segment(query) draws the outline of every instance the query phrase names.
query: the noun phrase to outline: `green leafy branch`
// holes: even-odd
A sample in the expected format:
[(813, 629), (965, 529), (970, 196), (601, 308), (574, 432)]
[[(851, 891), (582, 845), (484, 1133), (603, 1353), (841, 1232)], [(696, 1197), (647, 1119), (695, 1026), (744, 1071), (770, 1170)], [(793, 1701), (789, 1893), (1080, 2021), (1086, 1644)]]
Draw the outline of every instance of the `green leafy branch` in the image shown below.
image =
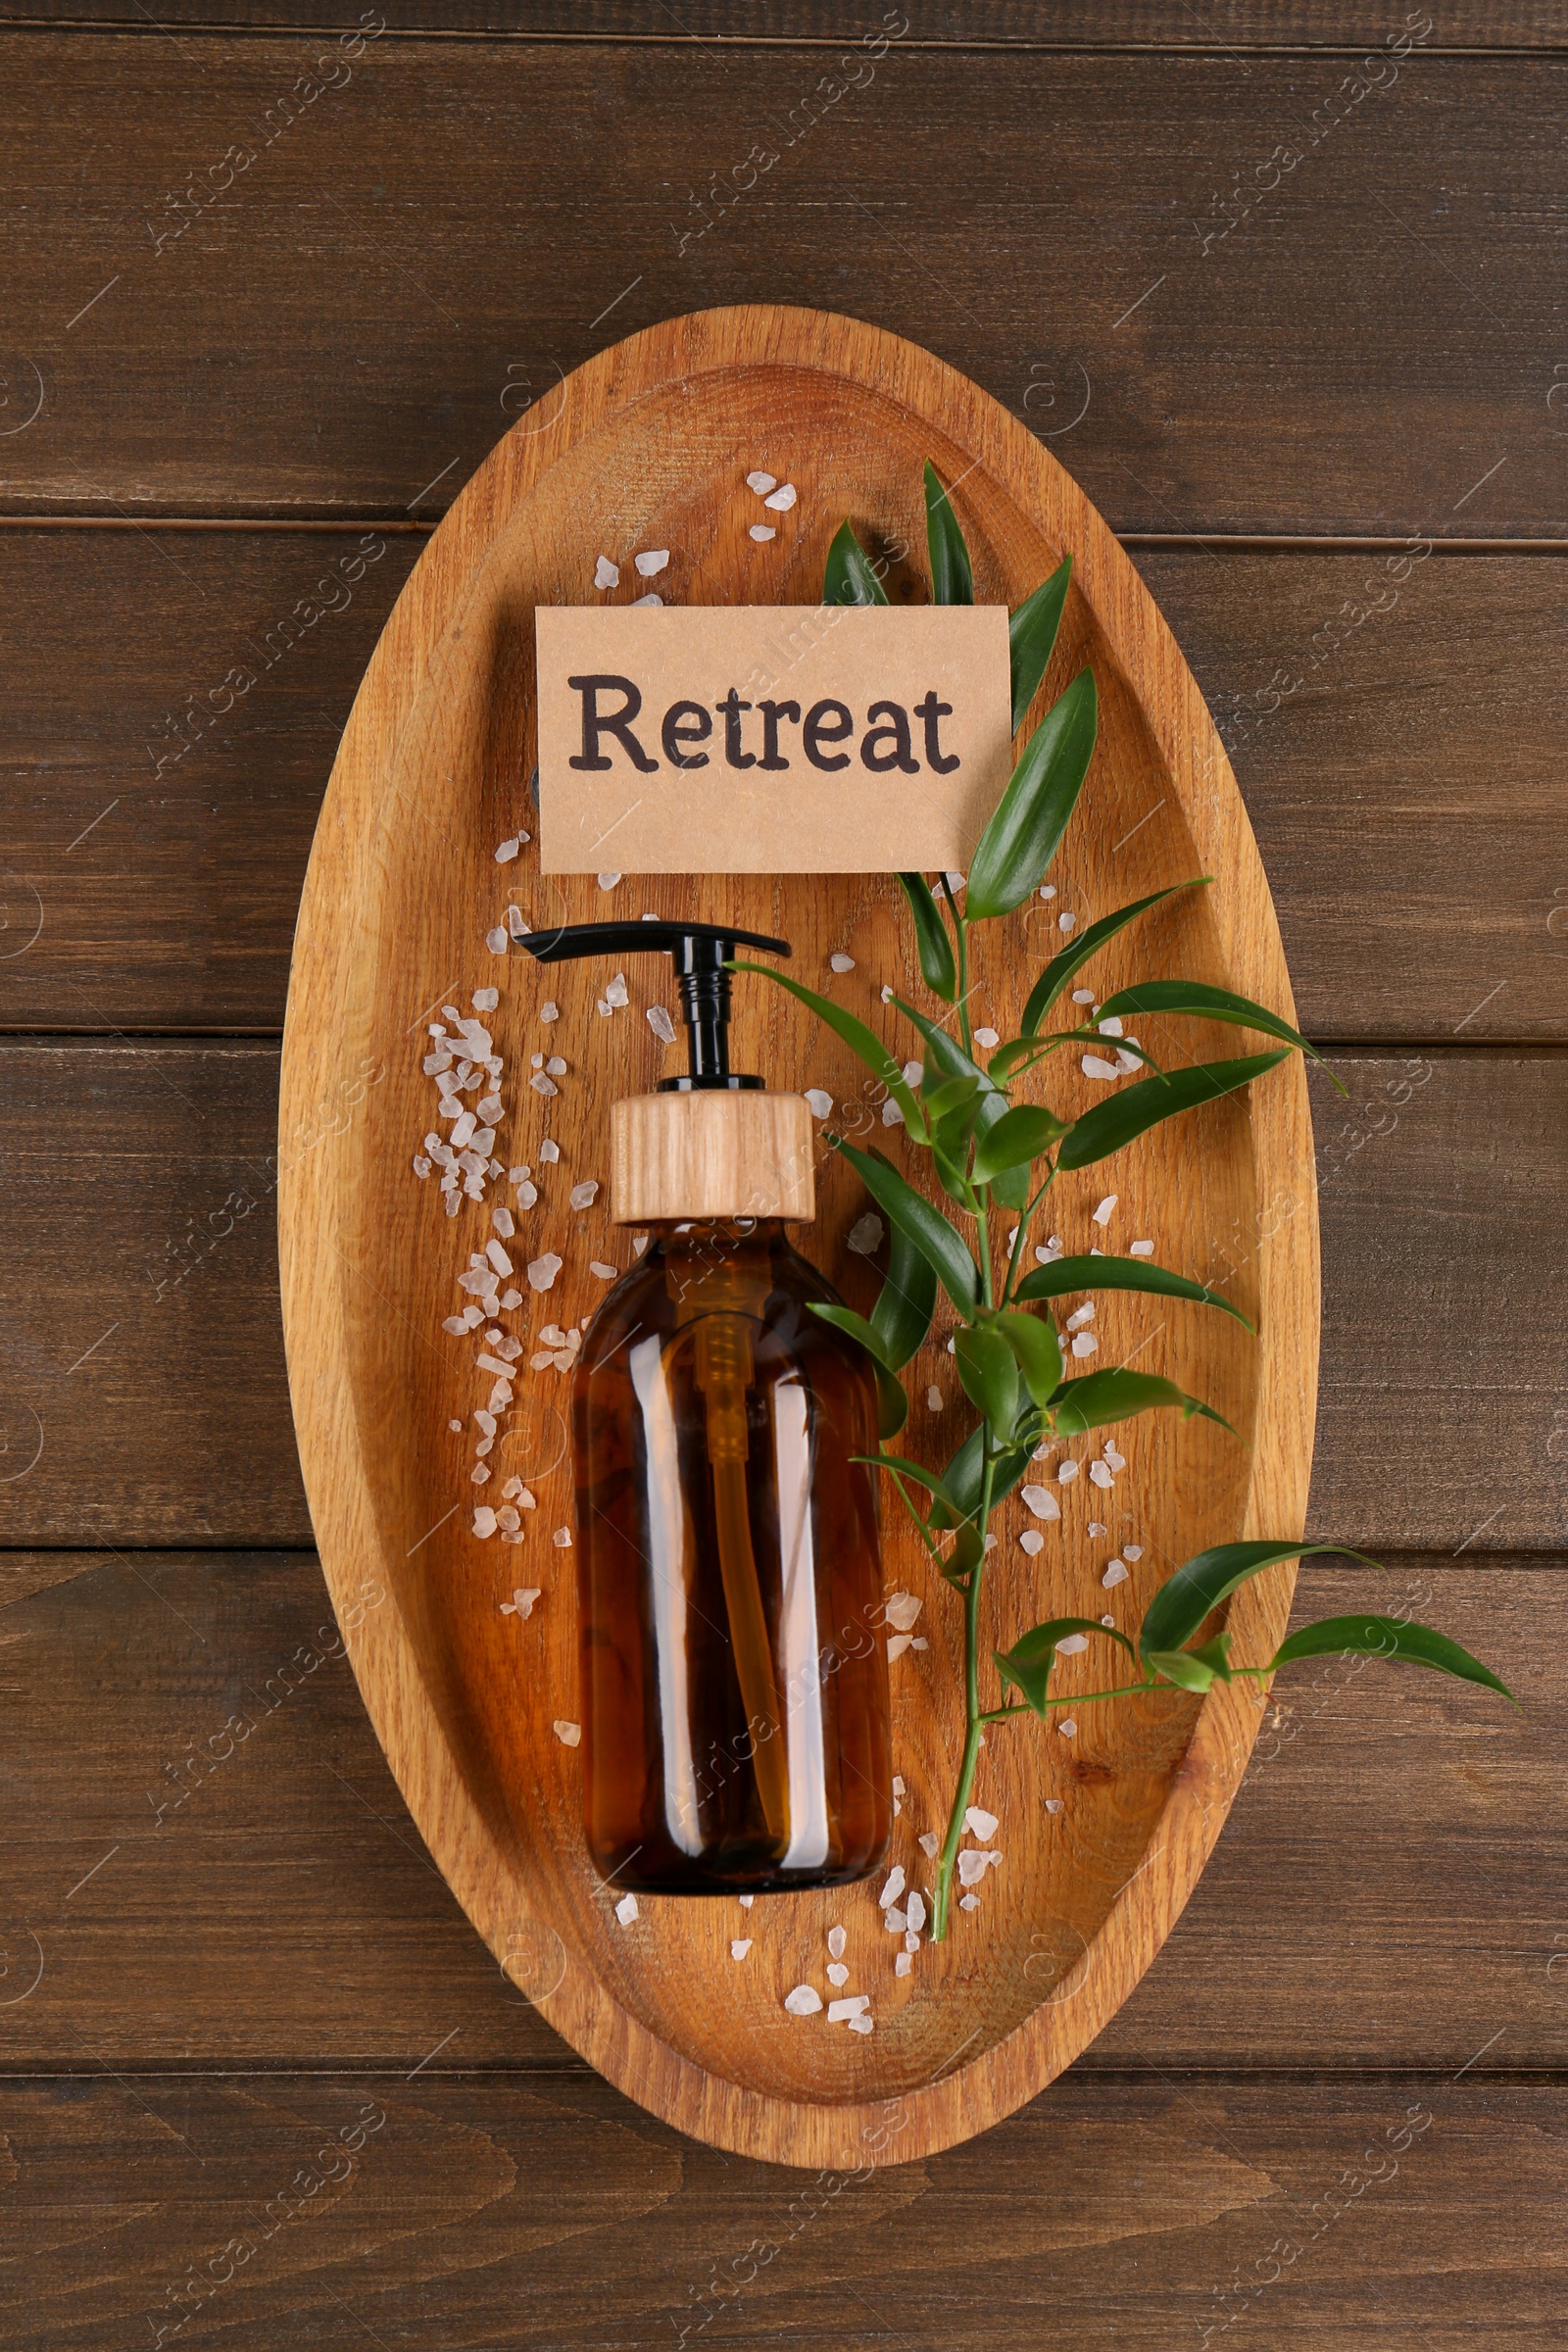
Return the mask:
[[(1244, 1677), (1262, 1680), (1298, 1657), (1338, 1653), (1378, 1655), (1425, 1665), (1504, 1691), (1495, 1675), (1439, 1632), (1371, 1613), (1302, 1627), (1266, 1663), (1235, 1664), (1225, 1631), (1196, 1642), (1208, 1618), (1248, 1578), (1317, 1547), (1274, 1540), (1222, 1545), (1192, 1558), (1155, 1592), (1136, 1640), (1095, 1619), (1048, 1619), (991, 1657), (1005, 1694), (996, 1706), (981, 1704), (981, 1604), (990, 1516), (1021, 1480), (1037, 1447), (1165, 1407), (1229, 1426), (1212, 1407), (1162, 1377), (1119, 1367), (1067, 1378), (1058, 1329), (1043, 1303), (1088, 1290), (1139, 1292), (1245, 1316), (1221, 1293), (1142, 1257), (1061, 1256), (1024, 1271), (1030, 1229), (1058, 1174), (1105, 1161), (1154, 1126), (1259, 1081), (1308, 1042), (1269, 1008), (1207, 982), (1154, 978), (1112, 993), (1088, 1020), (1047, 1026), (1078, 973), (1113, 939), (1177, 893), (1208, 886), (1206, 875), (1148, 895), (1091, 924), (1043, 968), (1026, 1001), (1018, 1035), (978, 1054), (969, 1018), (971, 927), (1015, 911), (1039, 889), (1071, 822), (1093, 757), (1099, 720), (1095, 675), (1084, 666), (1038, 720), (973, 854), (962, 905), (955, 878), (901, 874), (924, 985), (950, 1011), (939, 1020), (893, 997), (923, 1046), (918, 1085), (875, 1032), (846, 1008), (767, 965), (736, 962), (795, 996), (845, 1043), (898, 1105), (911, 1147), (926, 1154), (951, 1210), (941, 1208), (880, 1153), (829, 1136), (885, 1214), (893, 1236), (884, 1285), (869, 1319), (838, 1304), (813, 1309), (866, 1349), (876, 1372), (882, 1450), (877, 1455), (936, 1569), (963, 1602), (966, 1741), (937, 1872), (931, 1935), (945, 1937), (955, 1864), (985, 1727), (1067, 1704), (1048, 1688), (1060, 1643), (1076, 1635), (1107, 1640), (1129, 1655), (1132, 1680), (1071, 1698), (1076, 1707), (1163, 1688), (1198, 1694)], [(898, 1374), (929, 1337), (940, 1288), (958, 1316), (954, 1348), (960, 1383), (981, 1419), (939, 1474), (886, 1447), (906, 1422), (909, 1401)], [(1013, 733), (1020, 731), (1051, 662), (1071, 583), (1070, 556), (1008, 618)], [(1064, 1048), (1110, 1045), (1142, 1076), (1070, 1120), (1022, 1092)], [(1280, 1042), (1270, 1050), (1164, 1070), (1124, 1025), (1147, 1016), (1217, 1020)], [(933, 601), (972, 604), (972, 564), (951, 498), (929, 463), (924, 477)], [(827, 604), (885, 604), (876, 571), (846, 521), (830, 546), (823, 591)], [(1002, 1209), (1017, 1220), (1004, 1247), (992, 1226)]]

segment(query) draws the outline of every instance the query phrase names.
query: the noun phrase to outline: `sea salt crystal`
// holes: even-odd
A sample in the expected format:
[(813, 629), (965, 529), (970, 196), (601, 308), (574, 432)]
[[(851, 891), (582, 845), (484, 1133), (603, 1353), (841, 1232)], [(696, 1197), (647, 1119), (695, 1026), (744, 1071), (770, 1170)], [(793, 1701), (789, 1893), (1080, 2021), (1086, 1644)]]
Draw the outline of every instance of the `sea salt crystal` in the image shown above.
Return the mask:
[(856, 959), (846, 953), (838, 952), (829, 956), (830, 967), (835, 973), (844, 974), (856, 968)]
[(540, 1004), (538, 1017), (542, 1023), (552, 1023), (559, 1018), (559, 1006), (554, 1000), (546, 1000)]
[(1069, 1717), (1060, 1720), (1056, 1727), (1060, 1736), (1066, 1739), (1075, 1737), (1077, 1728), (1075, 1720)]
[(939, 1387), (933, 1385), (928, 1388), (926, 1399), (928, 1409), (937, 1413), (943, 1409), (944, 1402), (943, 1394)]
[(654, 606), (662, 607), (662, 598), (656, 592), (650, 592), (634, 600), (634, 604), (639, 607)]
[(912, 1972), (912, 1959), (909, 1952), (906, 1950), (897, 1955), (895, 1961), (895, 1973), (897, 1977), (906, 1977)]
[(509, 904), (505, 915), (505, 923), (513, 941), (519, 941), (529, 935), (530, 927), (517, 906), (514, 904)]
[(455, 1336), (463, 1336), (469, 1327), (463, 1316), (452, 1316), (444, 1319), (442, 1325), (443, 1330)]
[(847, 1937), (846, 1932), (842, 1925), (834, 1925), (827, 1933), (827, 1947), (832, 1958), (836, 1960), (841, 1958), (846, 1947)]
[(806, 1090), (805, 1099), (814, 1117), (820, 1120), (829, 1117), (833, 1108), (833, 1098), (822, 1090), (813, 1088)]
[(552, 1164), (559, 1161), (560, 1155), (559, 1146), (547, 1136), (541, 1142), (539, 1149), (540, 1160)]
[(781, 513), (790, 511), (797, 503), (798, 493), (796, 487), (791, 483), (784, 483), (764, 498), (764, 506), (772, 511)]
[(510, 1276), (514, 1270), (513, 1262), (500, 1240), (491, 1239), (486, 1245), (486, 1253), (497, 1274), (503, 1276)]
[(526, 1270), (530, 1287), (536, 1292), (543, 1293), (551, 1288), (564, 1261), (555, 1252), (547, 1252), (528, 1263)]
[(1102, 1491), (1108, 1491), (1112, 1484), (1112, 1473), (1109, 1465), (1102, 1461), (1095, 1461), (1090, 1464), (1089, 1475), (1092, 1483)]
[(533, 1207), (538, 1201), (538, 1191), (531, 1181), (523, 1180), (515, 1186), (516, 1196), (519, 1206), (525, 1210)]
[(466, 1110), (459, 1115), (452, 1131), (452, 1147), (460, 1151), (468, 1145), (476, 1131), (476, 1121), (474, 1112)]
[(623, 973), (617, 971), (607, 985), (605, 1001), (616, 1009), (624, 1007), (629, 1002), (627, 984)]
[(1086, 1634), (1076, 1633), (1065, 1637), (1057, 1642), (1054, 1646), (1058, 1654), (1065, 1656), (1079, 1654), (1088, 1649), (1088, 1640)]
[(1037, 1530), (1031, 1529), (1023, 1532), (1019, 1538), (1020, 1547), (1030, 1556), (1038, 1555), (1043, 1548), (1045, 1540)]
[(829, 2003), (827, 2011), (827, 2023), (845, 2022), (863, 2013), (869, 2006), (869, 1994), (846, 1995)]
[(552, 1727), (556, 1737), (564, 1746), (575, 1747), (580, 1743), (581, 1729), (578, 1723), (563, 1719), (556, 1719)]
[(979, 1897), (972, 1891), (959, 1896), (959, 1907), (968, 1910), (976, 1910), (979, 1906)]
[(756, 1899), (754, 1894), (747, 1893), (739, 1896), (738, 1899), (741, 1907), (747, 1909), (752, 1907)]
[(1057, 926), (1064, 933), (1070, 933), (1076, 926), (1077, 918), (1074, 912), (1064, 912), (1057, 916)]
[(671, 1016), (663, 1006), (657, 1004), (648, 1008), (647, 1019), (655, 1035), (666, 1045), (674, 1043), (676, 1032)]
[(1060, 1813), (1063, 1809), (1063, 1800), (1059, 1798), (1046, 1798), (1045, 1807), (1048, 1813), (1054, 1814)]
[(854, 1222), (847, 1237), (847, 1247), (858, 1253), (870, 1256), (881, 1244), (884, 1233), (883, 1221), (875, 1212), (866, 1211)]
[(1097, 1024), (1100, 1034), (1118, 1040), (1124, 1036), (1124, 1026), (1120, 1016), (1107, 1016)]
[(901, 1632), (909, 1632), (917, 1620), (923, 1605), (921, 1598), (900, 1590), (889, 1596), (885, 1604), (885, 1614), (888, 1622)]
[(963, 1886), (972, 1888), (982, 1881), (992, 1857), (988, 1852), (974, 1849), (962, 1849), (957, 1856), (957, 1866), (960, 1883)]
[(1072, 1338), (1071, 1350), (1074, 1357), (1080, 1359), (1088, 1357), (1098, 1350), (1098, 1341), (1092, 1333), (1082, 1332)]
[(1086, 1076), (1099, 1080), (1113, 1080), (1121, 1074), (1117, 1065), (1097, 1054), (1087, 1054), (1081, 1057), (1081, 1068)]
[(1042, 901), (1053, 901), (1057, 895), (1056, 885), (1046, 884), (1041, 887), (1038, 894)]
[(730, 1953), (733, 1961), (739, 1962), (744, 1960), (752, 1948), (753, 1938), (737, 1938), (730, 1941)]
[(823, 2005), (820, 1996), (812, 1986), (803, 1984), (795, 1986), (785, 1997), (783, 2005), (788, 2013), (795, 2016), (808, 2016), (820, 2011)]
[(669, 560), (669, 551), (665, 549), (645, 550), (634, 556), (636, 570), (644, 577), (653, 577), (666, 567)]
[(887, 1644), (887, 1656), (890, 1664), (911, 1647), (911, 1636), (900, 1634), (890, 1638)]
[(473, 1514), (472, 1531), (477, 1538), (486, 1539), (494, 1535), (498, 1522), (496, 1510), (487, 1505), (480, 1505), (475, 1507)]
[(555, 1546), (561, 1548), (569, 1548), (572, 1544), (572, 1540), (569, 1528), (563, 1526), (556, 1529), (553, 1534), (552, 1542)]
[(1097, 1311), (1096, 1301), (1087, 1301), (1072, 1313), (1067, 1319), (1066, 1328), (1069, 1332), (1075, 1332), (1095, 1319)]
[(775, 488), (777, 479), (776, 475), (760, 470), (753, 470), (746, 475), (747, 485), (757, 494), (763, 495)]
[(1138, 1561), (1143, 1555), (1143, 1546), (1127, 1544), (1121, 1547), (1125, 1557), (1128, 1561)]
[(533, 1090), (546, 1097), (556, 1097), (560, 1091), (553, 1080), (542, 1071), (535, 1071), (530, 1079), (530, 1085)]
[(1042, 1265), (1049, 1264), (1061, 1257), (1063, 1253), (1060, 1244), (1049, 1244), (1045, 1246), (1036, 1246), (1034, 1252), (1035, 1260)]
[(485, 944), (490, 952), (495, 955), (506, 955), (508, 948), (508, 934), (505, 926), (497, 926), (487, 931)]
[(885, 1928), (890, 1932), (903, 1935), (907, 1931), (907, 1920), (905, 1911), (897, 1906), (890, 1906), (884, 1914)]
[(924, 1926), (927, 1914), (924, 1896), (916, 1890), (909, 1894), (906, 1907), (909, 1930), (918, 1933)]
[(1094, 1221), (1102, 1227), (1106, 1225), (1117, 1204), (1118, 1197), (1113, 1194), (1102, 1199), (1091, 1214)]
[(595, 1277), (603, 1281), (611, 1281), (617, 1278), (619, 1269), (612, 1264), (590, 1259), (588, 1271)]
[(1095, 1002), (1092, 990), (1082, 989), (1072, 992), (1072, 1001), (1081, 1005), (1092, 1005)]
[(608, 870), (597, 873), (596, 880), (599, 888), (605, 892), (612, 891), (620, 882), (622, 878), (621, 872)]
[(975, 1029), (973, 1033), (974, 1043), (988, 1050), (997, 1046), (1000, 1042), (999, 1031), (988, 1026)]
[(1121, 1559), (1113, 1558), (1108, 1564), (1101, 1580), (1102, 1587), (1107, 1590), (1113, 1589), (1128, 1579), (1129, 1570)]
[(499, 844), (494, 854), (495, 861), (499, 863), (510, 862), (518, 856), (523, 836), (510, 838)]
[(938, 1852), (941, 1840), (937, 1833), (929, 1832), (921, 1835), (918, 1841), (923, 1851), (930, 1857), (934, 1858)]
[(1065, 1459), (1059, 1463), (1056, 1473), (1058, 1483), (1063, 1484), (1069, 1483), (1078, 1477), (1079, 1467), (1078, 1461), (1071, 1459)]
[(591, 1205), (597, 1195), (599, 1188), (598, 1180), (584, 1180), (571, 1188), (569, 1196), (569, 1205), (574, 1210), (580, 1211)]
[(999, 1826), (999, 1817), (979, 1807), (971, 1806), (965, 1812), (965, 1828), (983, 1843), (988, 1843)]
[(514, 1238), (514, 1221), (510, 1210), (504, 1206), (498, 1205), (492, 1209), (492, 1224), (499, 1235), (504, 1239)]
[(1020, 1493), (1024, 1504), (1036, 1518), (1048, 1521), (1059, 1520), (1059, 1506), (1055, 1498), (1047, 1489), (1037, 1484), (1023, 1486)]
[(1103, 1538), (1108, 1531), (1104, 1525), (1097, 1521), (1089, 1521), (1087, 1529), (1087, 1533), (1091, 1539)]
[(828, 1962), (825, 1970), (825, 1974), (830, 1984), (836, 1986), (841, 1986), (848, 1982), (850, 1972), (846, 1965), (838, 1961)]
[(750, 526), (749, 534), (752, 540), (759, 543), (764, 543), (772, 540), (777, 534), (774, 526), (757, 523)]
[(881, 1108), (881, 1119), (885, 1127), (905, 1124), (905, 1114), (899, 1102), (890, 1096), (883, 1102)]
[(884, 1908), (895, 1902), (906, 1886), (906, 1874), (902, 1865), (895, 1865), (878, 1898), (879, 1904)]
[(602, 554), (597, 560), (594, 576), (594, 585), (601, 590), (612, 588), (619, 584), (619, 567)]
[(628, 1891), (615, 1906), (615, 1918), (625, 1928), (635, 1922), (639, 1915), (639, 1908), (636, 1895)]
[(432, 1171), (432, 1161), (427, 1157), (417, 1153), (413, 1160), (413, 1169), (416, 1176), (422, 1180), (428, 1178)]
[(1152, 1257), (1154, 1245), (1152, 1240), (1142, 1239), (1133, 1241), (1130, 1247), (1129, 1255), (1136, 1257)]

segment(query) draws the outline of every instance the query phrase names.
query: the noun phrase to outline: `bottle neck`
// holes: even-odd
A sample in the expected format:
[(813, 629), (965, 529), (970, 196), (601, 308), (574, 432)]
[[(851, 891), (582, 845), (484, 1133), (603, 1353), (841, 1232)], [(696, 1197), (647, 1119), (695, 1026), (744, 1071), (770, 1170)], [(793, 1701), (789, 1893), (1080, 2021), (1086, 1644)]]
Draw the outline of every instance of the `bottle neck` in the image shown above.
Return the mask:
[(773, 1261), (790, 1248), (783, 1220), (735, 1218), (655, 1223), (649, 1258), (662, 1264), (670, 1297), (677, 1301), (682, 1321), (707, 1313), (739, 1311), (757, 1314), (773, 1286)]

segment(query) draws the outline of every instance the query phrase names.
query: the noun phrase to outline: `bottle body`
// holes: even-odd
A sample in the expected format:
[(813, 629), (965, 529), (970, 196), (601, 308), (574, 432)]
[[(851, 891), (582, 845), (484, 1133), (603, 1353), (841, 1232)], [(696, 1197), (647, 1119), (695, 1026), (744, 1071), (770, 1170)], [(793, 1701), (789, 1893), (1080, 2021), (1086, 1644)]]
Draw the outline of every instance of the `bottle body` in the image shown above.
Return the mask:
[(874, 1870), (885, 1852), (892, 1823), (891, 1761), (876, 1484), (877, 1426), (874, 1373), (860, 1348), (809, 1310), (837, 1295), (790, 1246), (779, 1221), (656, 1227), (648, 1251), (595, 1314), (572, 1381), (576, 1504), (585, 1825), (595, 1865), (619, 1886), (657, 1892), (743, 1892), (843, 1883)]

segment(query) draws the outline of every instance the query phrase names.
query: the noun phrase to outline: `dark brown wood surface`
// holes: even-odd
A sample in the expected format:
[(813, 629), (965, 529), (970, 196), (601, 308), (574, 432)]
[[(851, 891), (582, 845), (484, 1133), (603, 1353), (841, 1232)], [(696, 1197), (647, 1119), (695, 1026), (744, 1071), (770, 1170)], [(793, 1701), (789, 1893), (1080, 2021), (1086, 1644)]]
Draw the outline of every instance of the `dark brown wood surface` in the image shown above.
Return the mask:
[[(653, 2344), (743, 2333), (815, 2345), (1272, 2344), (1535, 2350), (1560, 2334), (1568, 2020), (1561, 1641), (1568, 1412), (1563, 1373), (1568, 906), (1562, 777), (1568, 335), (1561, 309), (1563, 26), (1540, 6), (1438, 12), (1383, 91), (1354, 96), (1357, 61), (1424, 18), (1318, 6), (910, 9), (869, 84), (823, 105), (819, 83), (880, 10), (470, 6), (365, 40), (346, 84), (275, 113), (343, 22), (313, 6), (93, 3), (0, 34), (8, 309), (0, 332), (0, 2169), (7, 2198), (0, 2342), (54, 2351), (210, 2334), (233, 2346)], [(930, 344), (1028, 419), (1131, 543), (1225, 731), (1275, 890), (1302, 1016), (1351, 1092), (1314, 1082), (1326, 1298), (1313, 1527), (1379, 1553), (1386, 1573), (1308, 1563), (1298, 1614), (1404, 1602), (1496, 1663), (1522, 1711), (1396, 1668), (1301, 1670), (1275, 1693), (1248, 1785), (1186, 1916), (1140, 1991), (1072, 2074), (1007, 2126), (947, 2157), (817, 2182), (678, 2140), (584, 2071), (479, 1945), (408, 1823), (334, 1639), (304, 1512), (283, 1383), (272, 1218), (276, 1054), (292, 921), (317, 807), (361, 669), (430, 523), (523, 403), (615, 334), (673, 312), (755, 296), (842, 308)], [(236, 141), (256, 159), (160, 253), (147, 228)], [(682, 254), (693, 197), (770, 139), (779, 161)], [(1264, 191), (1255, 168), (1293, 140), (1301, 161)]]

